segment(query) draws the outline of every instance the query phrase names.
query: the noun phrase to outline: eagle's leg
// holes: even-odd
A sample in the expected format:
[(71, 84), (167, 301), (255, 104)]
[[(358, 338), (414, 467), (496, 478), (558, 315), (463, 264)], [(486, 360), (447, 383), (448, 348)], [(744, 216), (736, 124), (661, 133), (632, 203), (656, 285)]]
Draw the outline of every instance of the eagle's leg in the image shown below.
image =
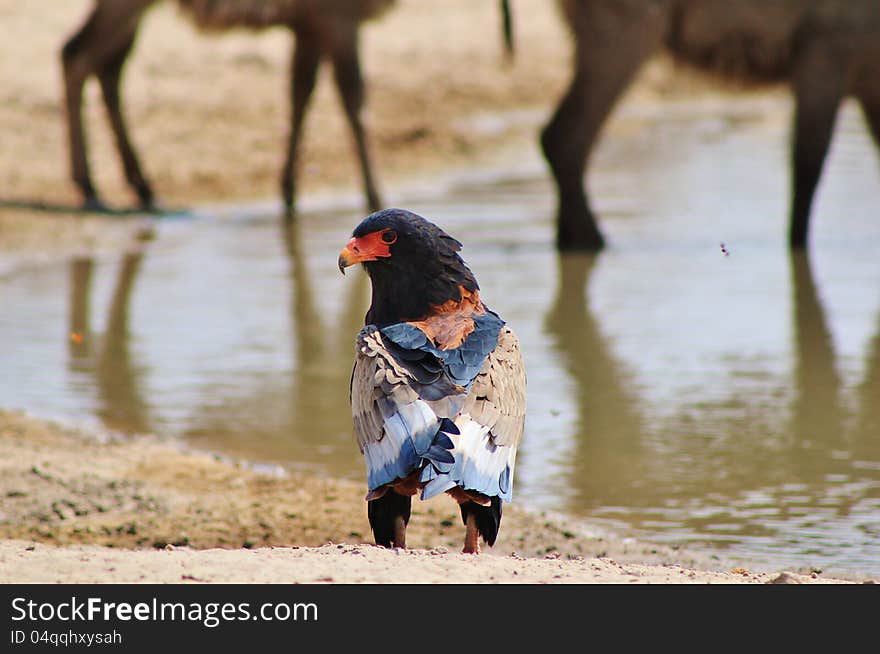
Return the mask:
[(393, 547), (405, 549), (406, 547), (406, 530), (407, 524), (401, 515), (395, 516), (394, 525)]
[(479, 541), (480, 537), (491, 547), (495, 543), (500, 525), (502, 512), (501, 501), (499, 497), (490, 497), (475, 491), (466, 491), (460, 488), (454, 488), (447, 492), (458, 502), (461, 513), (462, 521), (466, 528), (464, 553), (480, 553)]
[(470, 554), (480, 554), (479, 536), (480, 537), (477, 520), (475, 513), (469, 513), (466, 518), (466, 530), (463, 553)]

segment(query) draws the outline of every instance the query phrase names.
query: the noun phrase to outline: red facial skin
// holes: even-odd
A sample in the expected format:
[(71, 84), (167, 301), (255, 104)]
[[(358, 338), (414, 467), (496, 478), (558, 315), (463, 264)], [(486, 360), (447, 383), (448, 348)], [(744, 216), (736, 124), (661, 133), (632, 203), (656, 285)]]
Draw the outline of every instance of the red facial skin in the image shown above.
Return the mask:
[(338, 260), (339, 270), (344, 273), (344, 269), (353, 264), (385, 258), (391, 256), (390, 247), (397, 239), (397, 235), (389, 229), (384, 229), (356, 238), (351, 238), (347, 244), (340, 253)]

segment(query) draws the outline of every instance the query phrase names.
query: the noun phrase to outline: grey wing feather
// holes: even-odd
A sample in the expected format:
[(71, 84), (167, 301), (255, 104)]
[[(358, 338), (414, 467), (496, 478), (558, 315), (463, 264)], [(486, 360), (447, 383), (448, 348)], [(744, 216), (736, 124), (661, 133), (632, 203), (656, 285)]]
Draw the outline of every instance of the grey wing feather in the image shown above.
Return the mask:
[(489, 356), (472, 384), (461, 413), (469, 413), (472, 419), (489, 428), (495, 445), (519, 445), (523, 432), (526, 408), (526, 374), (517, 336), (510, 328), (505, 326), (500, 332), (497, 346)]
[(380, 441), (384, 434), (384, 422), (391, 407), (409, 404), (418, 399), (416, 391), (408, 385), (406, 371), (389, 355), (382, 342), (378, 331), (365, 329), (359, 333), (356, 345), (357, 351), (351, 379), (351, 403), (355, 433), (361, 453), (367, 443)]
[[(368, 487), (371, 491), (404, 478), (420, 469), (427, 479), (449, 471), (454, 463), (453, 442), (445, 432), (459, 433), (451, 420), (465, 400), (465, 389), (448, 383), (445, 388), (452, 392), (450, 397), (439, 392), (435, 383), (428, 394), (410, 370), (388, 351), (378, 330), (373, 326), (367, 326), (358, 334), (356, 358), (351, 379), (351, 399), (355, 436), (365, 459)], [(425, 400), (426, 395), (437, 399)]]

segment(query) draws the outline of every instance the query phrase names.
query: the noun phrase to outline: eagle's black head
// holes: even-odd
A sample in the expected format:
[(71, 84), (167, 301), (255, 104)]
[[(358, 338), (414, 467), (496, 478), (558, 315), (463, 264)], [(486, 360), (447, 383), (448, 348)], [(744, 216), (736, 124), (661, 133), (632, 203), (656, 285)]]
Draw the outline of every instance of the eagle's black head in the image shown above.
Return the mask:
[(398, 322), (419, 320), (428, 315), (431, 306), (441, 305), (450, 300), (461, 301), (461, 287), (473, 292), (478, 290), (477, 280), (458, 254), (462, 244), (437, 226), (419, 215), (403, 209), (390, 208), (369, 215), (356, 227), (348, 243), (339, 255), (338, 264), (341, 271), (354, 263), (362, 263), (372, 282), (372, 302), (366, 317), (366, 324), (388, 325)]

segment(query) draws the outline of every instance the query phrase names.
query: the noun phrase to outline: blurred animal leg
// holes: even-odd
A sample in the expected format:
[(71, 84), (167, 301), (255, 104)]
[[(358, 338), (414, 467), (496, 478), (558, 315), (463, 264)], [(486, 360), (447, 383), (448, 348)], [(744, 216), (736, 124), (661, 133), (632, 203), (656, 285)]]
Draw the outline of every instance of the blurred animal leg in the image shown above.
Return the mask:
[(604, 240), (599, 230), (584, 188), (584, 176), (590, 154), (600, 130), (616, 101), (632, 79), (642, 63), (660, 43), (664, 20), (658, 10), (645, 15), (613, 14), (594, 21), (595, 17), (584, 11), (579, 15), (570, 17), (575, 35), (575, 71), (567, 91), (549, 122), (541, 133), (541, 145), (556, 182), (558, 195), (557, 232), (557, 247), (561, 250), (598, 250), (604, 247)]
[(142, 208), (153, 209), (154, 201), (153, 190), (143, 173), (136, 154), (128, 136), (126, 125), (122, 113), (119, 89), (123, 67), (134, 43), (136, 34), (135, 29), (97, 72), (110, 122), (127, 181), (137, 194)]
[[(154, 0), (98, 0), (81, 28), (63, 46), (61, 55), (63, 68), (71, 176), (83, 195), (84, 207), (92, 209), (105, 209), (93, 187), (90, 173), (82, 117), (83, 89), (89, 76), (105, 72), (112, 77), (114, 73), (114, 67), (121, 67), (130, 49), (141, 17)], [(118, 69), (116, 73), (117, 97), (116, 104), (118, 108)], [(102, 81), (102, 87), (114, 83), (109, 77), (107, 82)]]
[(317, 37), (307, 29), (296, 31), (293, 57), (290, 70), (291, 114), (291, 122), (286, 159), (282, 170), (281, 185), (282, 194), (288, 217), (292, 217), (295, 203), (296, 191), (296, 182), (298, 163), (297, 158), (305, 114), (316, 83), (318, 67), (321, 59), (321, 48)]
[(331, 46), (336, 85), (349, 123), (353, 134), (362, 173), (364, 189), (369, 211), (376, 211), (382, 208), (382, 202), (373, 177), (372, 168), (367, 141), (361, 118), (361, 112), (364, 101), (364, 85), (360, 67), (358, 51), (358, 33), (356, 24), (347, 24), (336, 30)]
[(796, 69), (793, 81), (796, 104), (793, 131), (792, 163), (793, 191), (789, 231), (789, 244), (791, 248), (806, 248), (811, 207), (831, 139), (836, 116), (843, 94), (843, 73), (834, 62), (831, 54), (817, 46), (807, 50), (801, 58)]
[(82, 120), (83, 89), (87, 79), (94, 71), (93, 59), (88, 55), (89, 37), (93, 30), (100, 7), (96, 7), (79, 30), (63, 46), (61, 54), (65, 90), (66, 118), (71, 176), (82, 195), (84, 208), (100, 210), (104, 208), (96, 194), (91, 180)]

